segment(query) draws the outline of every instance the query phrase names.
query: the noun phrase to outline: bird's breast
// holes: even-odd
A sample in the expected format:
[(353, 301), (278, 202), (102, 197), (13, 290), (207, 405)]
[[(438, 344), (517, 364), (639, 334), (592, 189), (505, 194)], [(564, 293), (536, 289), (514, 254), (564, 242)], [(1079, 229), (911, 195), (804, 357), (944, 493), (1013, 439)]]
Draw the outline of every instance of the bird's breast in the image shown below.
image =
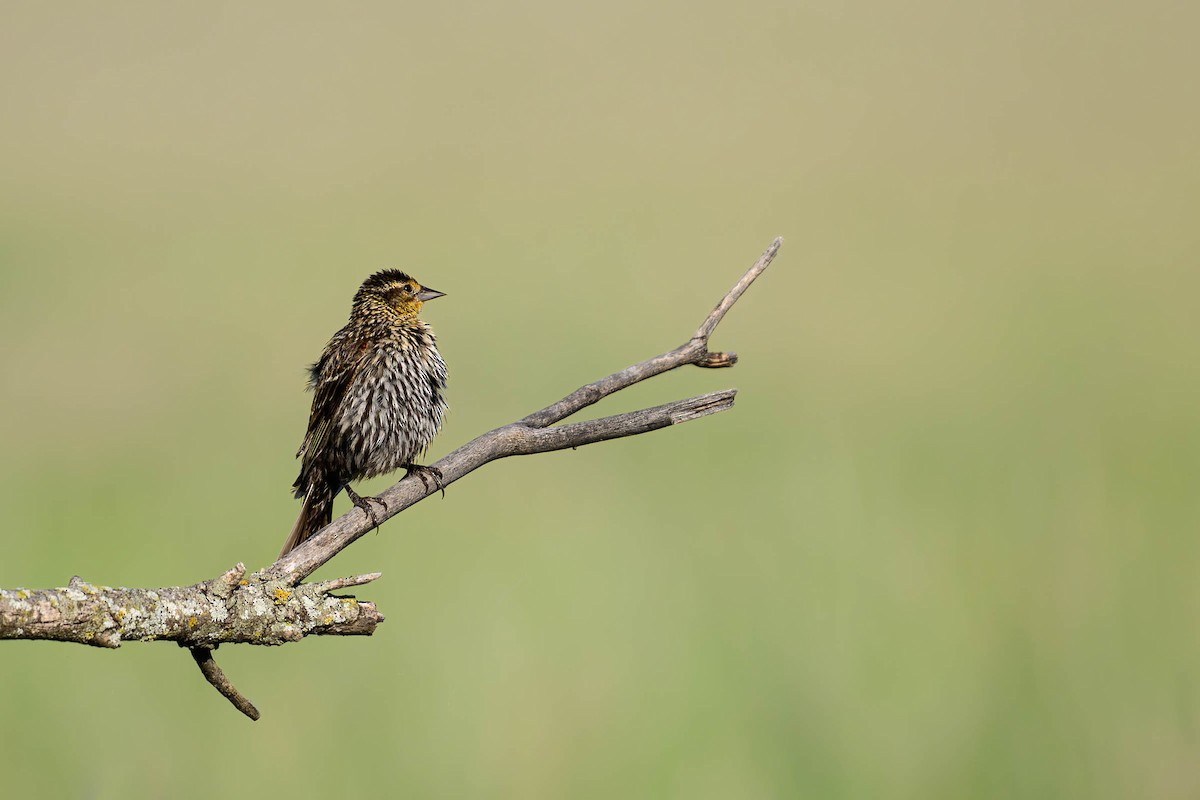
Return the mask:
[(426, 448), (437, 434), (447, 407), (443, 394), (446, 382), (446, 367), (430, 335), (388, 341), (376, 346), (359, 369), (347, 392), (337, 426), (346, 447), (351, 472), (367, 477), (390, 472), (405, 464), (412, 463)]

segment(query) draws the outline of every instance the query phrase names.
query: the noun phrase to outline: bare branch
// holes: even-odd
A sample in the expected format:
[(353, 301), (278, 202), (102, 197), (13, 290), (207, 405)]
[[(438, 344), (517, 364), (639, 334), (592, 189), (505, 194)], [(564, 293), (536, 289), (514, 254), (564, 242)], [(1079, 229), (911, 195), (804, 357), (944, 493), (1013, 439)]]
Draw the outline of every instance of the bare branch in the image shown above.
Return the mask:
[(229, 700), (232, 705), (252, 720), (256, 721), (261, 717), (258, 709), (234, 687), (214, 660), (212, 654), (212, 648), (202, 647), (190, 648), (191, 654), (207, 681)]
[[(155, 589), (99, 588), (74, 577), (66, 588), (46, 590), (0, 590), (0, 639), (52, 639), (115, 648), (125, 641), (172, 640), (189, 649), (206, 679), (250, 719), (258, 719), (258, 710), (238, 692), (217, 665), (210, 652), (222, 643), (283, 644), (311, 635), (370, 635), (383, 619), (374, 604), (329, 593), (375, 580), (379, 572), (301, 585), (307, 577), (372, 528), (372, 520), (355, 507), (264, 570), (248, 576), (242, 563), (210, 581), (190, 586)], [(654, 376), (687, 364), (708, 368), (733, 366), (737, 354), (709, 351), (707, 342), (729, 309), (773, 260), (783, 241), (778, 237), (708, 315), (692, 337), (679, 347), (583, 386), (564, 398), (520, 420), (480, 435), (435, 463), (445, 487), (491, 461), (511, 456), (550, 452), (643, 433), (696, 419), (731, 408), (737, 391), (729, 389), (653, 407), (592, 420), (554, 426), (566, 418), (616, 392)], [(414, 474), (398, 481), (379, 496), (387, 508), (376, 515), (381, 523), (437, 491)]]
[[(736, 361), (736, 354), (709, 353), (707, 341), (727, 311), (772, 261), (783, 242), (780, 236), (769, 247), (716, 306), (689, 341), (674, 350), (639, 363), (580, 388), (563, 399), (512, 424), (490, 430), (431, 465), (441, 472), (443, 488), (487, 463), (508, 456), (547, 452), (642, 433), (703, 415), (671, 417), (667, 410), (676, 404), (558, 428), (548, 427), (624, 388), (683, 365), (728, 366)], [(373, 525), (364, 513), (354, 508), (278, 560), (264, 572), (288, 582), (300, 582), (350, 544), (371, 530)], [(425, 485), (417, 476), (408, 476), (378, 495), (387, 508), (377, 515), (381, 523), (438, 490)], [(727, 390), (720, 403), (715, 403), (707, 413), (718, 412), (732, 406), (734, 390)], [(713, 402), (714, 395), (680, 401), (681, 404)], [(658, 412), (653, 425), (637, 415)], [(549, 434), (541, 439), (534, 435), (539, 430)]]
[(707, 341), (727, 312), (759, 275), (768, 267), (782, 245), (783, 241), (782, 237), (777, 237), (767, 249), (718, 304), (701, 325), (693, 336), (693, 340)]
[(703, 417), (732, 407), (736, 390), (728, 389), (650, 408), (578, 423), (572, 423), (550, 428), (531, 428), (519, 425), (510, 426), (506, 429), (507, 449), (500, 457), (511, 455), (526, 455), (581, 446), (611, 439), (640, 434)]
[(342, 589), (347, 587), (364, 585), (381, 577), (382, 573), (376, 572), (367, 574), (329, 580), (320, 582), (313, 586), (326, 593)]
[(529, 427), (544, 427), (553, 424), (610, 395), (634, 384), (684, 365), (693, 364), (700, 366), (729, 366), (736, 361), (736, 354), (708, 353), (708, 340), (727, 311), (772, 261), (782, 244), (782, 237), (777, 237), (769, 247), (716, 306), (689, 341), (671, 351), (639, 363), (580, 388), (561, 400), (522, 419), (519, 423)]
[(240, 564), (218, 578), (190, 586), (153, 589), (136, 589), (95, 586), (75, 576), (65, 588), (41, 590), (0, 590), (0, 639), (50, 639), (110, 648), (118, 648), (123, 641), (174, 641), (186, 647), (211, 647), (225, 642), (276, 645), (296, 641), (307, 635), (371, 635), (382, 618), (373, 604), (327, 594), (331, 589), (362, 583), (365, 576), (296, 586), (258, 575), (243, 578), (246, 569)]

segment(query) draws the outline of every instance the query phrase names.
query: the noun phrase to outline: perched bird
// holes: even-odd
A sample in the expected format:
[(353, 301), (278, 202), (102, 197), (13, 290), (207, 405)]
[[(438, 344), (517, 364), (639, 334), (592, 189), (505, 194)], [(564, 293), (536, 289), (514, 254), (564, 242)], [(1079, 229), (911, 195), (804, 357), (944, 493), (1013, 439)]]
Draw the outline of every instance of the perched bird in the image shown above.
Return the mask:
[(332, 337), (310, 371), (309, 389), (315, 392), (307, 432), (297, 455), (302, 467), (293, 487), (297, 498), (303, 499), (301, 512), (281, 552), (281, 557), (331, 521), (333, 500), (343, 488), (353, 503), (376, 522), (371, 502), (382, 503), (378, 498), (362, 498), (349, 486), (350, 482), (387, 473), (401, 467), (440, 487), (441, 475), (436, 469), (413, 463), (439, 432), (447, 406), (444, 396), (448, 369), (436, 347), (434, 331), (418, 317), (422, 304), (444, 294), (423, 286), (404, 272), (392, 269), (370, 275), (355, 294), (348, 323)]

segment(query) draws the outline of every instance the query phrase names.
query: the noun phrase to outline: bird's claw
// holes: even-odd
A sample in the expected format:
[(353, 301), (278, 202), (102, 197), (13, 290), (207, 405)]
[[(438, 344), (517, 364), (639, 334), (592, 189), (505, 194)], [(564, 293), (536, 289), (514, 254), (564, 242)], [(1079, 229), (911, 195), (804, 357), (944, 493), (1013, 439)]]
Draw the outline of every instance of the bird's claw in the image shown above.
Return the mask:
[(443, 499), (445, 495), (445, 489), (443, 483), (443, 474), (440, 469), (435, 467), (416, 464), (408, 464), (403, 466), (406, 470), (406, 477), (414, 474), (420, 478), (427, 492), (433, 489), (440, 489)]
[(380, 522), (371, 503), (378, 503), (386, 512), (388, 509), (386, 502), (380, 498), (373, 496), (362, 497), (348, 486), (344, 489), (354, 505), (365, 513), (367, 517), (371, 520), (373, 528), (379, 528)]

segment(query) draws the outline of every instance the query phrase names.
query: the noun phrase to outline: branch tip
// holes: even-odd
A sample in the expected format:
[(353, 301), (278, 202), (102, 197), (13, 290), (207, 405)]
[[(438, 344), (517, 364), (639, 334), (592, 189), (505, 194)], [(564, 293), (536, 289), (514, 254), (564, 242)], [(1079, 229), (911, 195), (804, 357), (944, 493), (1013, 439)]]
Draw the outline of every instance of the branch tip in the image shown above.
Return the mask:
[(733, 405), (737, 390), (733, 388), (700, 396), (691, 398), (675, 405), (671, 412), (671, 424), (679, 424), (730, 409)]
[(711, 335), (726, 313), (760, 274), (770, 265), (783, 243), (783, 237), (776, 237), (772, 243), (718, 304), (696, 331), (693, 340), (699, 340), (705, 343)]
[(731, 367), (737, 363), (738, 357), (735, 352), (708, 352), (695, 363), (695, 366), (703, 368), (722, 368)]
[(223, 695), (237, 709), (252, 720), (257, 721), (260, 717), (260, 713), (254, 705), (236, 689), (213, 659), (211, 648), (201, 647), (192, 647), (189, 651), (207, 681)]
[(227, 599), (240, 585), (246, 573), (246, 568), (243, 562), (238, 562), (235, 566), (211, 581), (209, 585), (216, 596)]
[(319, 593), (326, 593), (348, 587), (364, 585), (378, 579), (383, 574), (380, 572), (371, 573), (328, 580), (316, 583), (314, 587)]

